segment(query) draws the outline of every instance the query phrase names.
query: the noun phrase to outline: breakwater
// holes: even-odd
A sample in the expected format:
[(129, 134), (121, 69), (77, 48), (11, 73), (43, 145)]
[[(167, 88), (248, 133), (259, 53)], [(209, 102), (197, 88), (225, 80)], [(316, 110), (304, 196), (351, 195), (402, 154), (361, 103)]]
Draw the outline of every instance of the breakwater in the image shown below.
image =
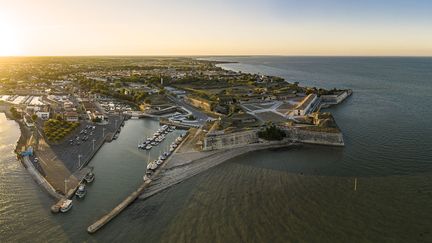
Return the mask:
[(247, 153), (255, 151), (288, 147), (297, 145), (287, 140), (282, 141), (253, 144), (236, 148), (216, 150), (212, 151), (178, 153), (174, 154), (167, 163), (165, 168), (148, 188), (140, 197), (140, 199), (145, 199), (158, 193), (168, 188), (184, 181), (224, 162), (231, 159)]

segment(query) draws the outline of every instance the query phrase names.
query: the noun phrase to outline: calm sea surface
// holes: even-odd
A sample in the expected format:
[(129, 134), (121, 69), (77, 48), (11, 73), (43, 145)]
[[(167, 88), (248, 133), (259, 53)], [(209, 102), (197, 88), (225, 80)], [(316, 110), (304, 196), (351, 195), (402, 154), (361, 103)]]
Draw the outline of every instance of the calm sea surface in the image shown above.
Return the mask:
[[(95, 235), (87, 235), (86, 227), (118, 203), (141, 183), (147, 157), (146, 152), (136, 150), (137, 141), (159, 128), (157, 122), (150, 120), (128, 120), (118, 140), (105, 145), (91, 163), (95, 167), (96, 179), (84, 201), (76, 202), (69, 214), (51, 215), (49, 208), (52, 202), (33, 181), (12, 152), (20, 133), (17, 124), (0, 115), (0, 242), (28, 241), (117, 242), (296, 242), (348, 242), (432, 242), (432, 79), (432, 58), (356, 58), (294, 57), (219, 57), (212, 60), (236, 61), (240, 63), (220, 65), (231, 70), (282, 76), (290, 81), (298, 81), (303, 85), (330, 88), (350, 88), (355, 92), (346, 102), (330, 110), (344, 133), (346, 147), (305, 146), (294, 149), (258, 152), (242, 156), (216, 167), (144, 201), (137, 201), (121, 215)], [(357, 191), (354, 191), (354, 177), (358, 179)], [(152, 158), (159, 152), (152, 149)]]

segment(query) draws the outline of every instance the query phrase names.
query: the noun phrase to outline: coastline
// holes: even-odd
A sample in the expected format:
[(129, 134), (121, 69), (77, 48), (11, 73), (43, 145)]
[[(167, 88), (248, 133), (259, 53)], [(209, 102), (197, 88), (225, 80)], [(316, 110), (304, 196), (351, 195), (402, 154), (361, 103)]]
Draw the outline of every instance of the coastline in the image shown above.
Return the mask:
[(27, 129), (23, 123), (19, 120), (13, 117), (12, 112), (11, 114), (10, 109), (12, 107), (10, 104), (3, 102), (1, 103), (0, 104), (0, 113), (4, 113), (7, 119), (15, 121), (19, 126), (20, 130), (20, 136), (18, 140), (17, 141), (15, 148), (15, 152), (19, 158), (19, 149), (27, 145), (28, 139), (31, 137), (26, 133), (28, 133)]
[[(38, 185), (47, 192), (50, 197), (56, 200), (61, 200), (66, 197), (70, 197), (74, 192), (78, 185), (74, 186), (69, 190), (64, 195), (59, 193), (55, 188), (53, 184), (37, 169), (28, 156), (21, 156), (21, 152), (31, 145), (30, 143), (33, 136), (32, 132), (20, 119), (16, 119), (9, 110), (12, 105), (5, 102), (0, 102), (0, 113), (4, 113), (7, 119), (15, 121), (19, 125), (20, 135), (15, 145), (14, 151), (16, 155), (17, 160), (19, 160), (23, 166), (27, 171), (35, 182)], [(96, 147), (95, 150), (80, 167), (78, 173), (71, 173), (69, 177), (76, 177), (79, 173), (83, 177), (83, 173), (81, 173), (91, 160), (105, 143), (112, 141), (115, 134), (120, 132), (122, 124), (125, 120), (124, 116), (121, 121), (115, 131), (115, 132), (106, 134), (103, 142)], [(79, 177), (76, 181), (82, 181)]]
[(21, 156), (20, 153), (25, 147), (29, 145), (29, 141), (31, 137), (30, 132), (25, 125), (19, 120), (14, 118), (10, 112), (9, 109), (11, 106), (7, 104), (2, 104), (0, 107), (0, 113), (4, 113), (7, 119), (15, 121), (19, 125), (20, 135), (16, 143), (14, 151), (18, 159), (33, 179), (37, 185), (41, 186), (48, 194), (48, 195), (54, 199), (59, 199), (63, 197), (63, 196), (59, 194), (49, 182), (37, 169), (30, 160), (28, 156)]

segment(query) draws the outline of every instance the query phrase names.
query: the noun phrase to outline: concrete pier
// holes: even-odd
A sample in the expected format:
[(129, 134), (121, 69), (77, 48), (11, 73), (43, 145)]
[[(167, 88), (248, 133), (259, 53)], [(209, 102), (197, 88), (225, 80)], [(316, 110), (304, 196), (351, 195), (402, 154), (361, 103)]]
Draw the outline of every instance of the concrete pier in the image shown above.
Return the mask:
[[(94, 233), (108, 223), (125, 209), (129, 205), (139, 197), (141, 199), (146, 198), (183, 181), (205, 170), (223, 162), (229, 159), (248, 152), (264, 149), (286, 147), (292, 145), (292, 143), (286, 142), (274, 142), (276, 143), (258, 144), (245, 147), (241, 147), (234, 149), (220, 151), (202, 152), (198, 152), (199, 156), (195, 160), (189, 161), (181, 159), (181, 162), (176, 160), (179, 159), (177, 154), (175, 153), (166, 160), (157, 170), (152, 176), (153, 179), (158, 182), (156, 186), (152, 190), (148, 190), (153, 181), (150, 179), (146, 180), (141, 186), (110, 212), (91, 225), (87, 229), (88, 233)], [(164, 177), (166, 171), (172, 171), (174, 167), (182, 167), (185, 171), (186, 176), (174, 176), (174, 180), (168, 179), (168, 181), (161, 186), (160, 183), (160, 176)], [(183, 145), (186, 139), (185, 138), (177, 148), (175, 152)], [(193, 164), (198, 165), (198, 168), (187, 166), (189, 164)], [(162, 168), (169, 167), (166, 169)]]
[[(94, 233), (108, 223), (119, 214), (128, 206), (138, 198), (145, 190), (151, 183), (153, 181), (150, 179), (146, 179), (143, 183), (139, 188), (130, 195), (123, 201), (107, 214), (102, 217), (94, 223), (87, 228), (87, 232), (90, 233)], [(164, 163), (156, 170), (152, 176), (152, 178), (157, 178), (158, 176), (166, 165), (169, 160), (170, 160), (171, 156), (170, 157), (166, 159)], [(173, 154), (182, 146), (186, 139), (185, 138), (178, 146), (174, 152), (173, 153)], [(189, 134), (187, 132), (186, 138)]]
[(62, 198), (62, 195), (58, 194), (57, 192), (51, 185), (39, 172), (34, 166), (29, 157), (28, 156), (24, 156), (22, 159), (22, 161), (30, 174), (37, 183), (39, 185), (43, 187), (49, 194), (51, 196), (56, 199), (58, 199)]
[(141, 186), (110, 212), (88, 227), (87, 230), (88, 233), (94, 233), (105, 225), (109, 222), (120, 213), (136, 199), (144, 190), (151, 182), (151, 180), (146, 180)]

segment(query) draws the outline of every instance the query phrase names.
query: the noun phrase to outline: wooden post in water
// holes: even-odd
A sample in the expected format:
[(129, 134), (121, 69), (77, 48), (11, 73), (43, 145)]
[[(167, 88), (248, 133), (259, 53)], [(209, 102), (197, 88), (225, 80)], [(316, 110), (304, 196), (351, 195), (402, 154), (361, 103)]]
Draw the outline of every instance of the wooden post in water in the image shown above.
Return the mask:
[(354, 191), (356, 191), (357, 187), (357, 178), (355, 178), (354, 185)]

